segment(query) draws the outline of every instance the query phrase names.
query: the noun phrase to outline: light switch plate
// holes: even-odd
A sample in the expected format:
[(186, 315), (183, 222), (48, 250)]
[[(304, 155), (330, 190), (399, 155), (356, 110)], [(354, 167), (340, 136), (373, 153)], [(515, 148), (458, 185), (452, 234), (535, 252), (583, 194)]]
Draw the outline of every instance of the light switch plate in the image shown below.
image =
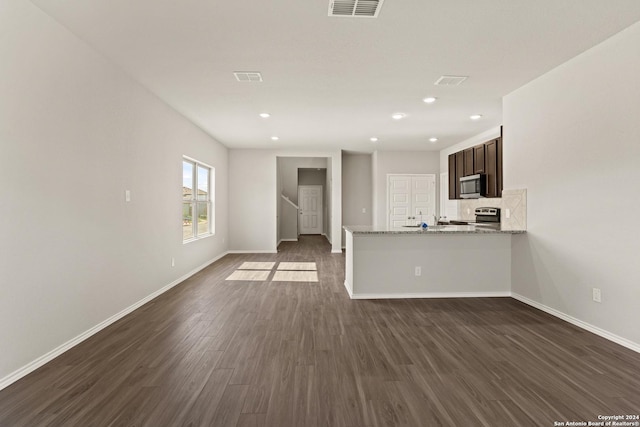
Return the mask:
[(125, 190), (125, 200), (126, 202), (130, 202), (131, 200), (131, 195), (130, 190)]
[(601, 303), (601, 289), (597, 288), (593, 288), (592, 291), (593, 302), (594, 301), (600, 303)]

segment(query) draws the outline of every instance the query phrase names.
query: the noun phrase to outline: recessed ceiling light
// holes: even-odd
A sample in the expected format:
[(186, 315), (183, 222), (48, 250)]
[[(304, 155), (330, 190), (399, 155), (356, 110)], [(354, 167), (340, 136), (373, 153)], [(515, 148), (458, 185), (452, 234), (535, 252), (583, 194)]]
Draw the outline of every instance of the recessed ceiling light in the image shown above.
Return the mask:
[(279, 137), (277, 136), (273, 136), (272, 135), (271, 140), (275, 141), (279, 140)]
[(378, 140), (378, 138), (376, 137), (371, 137), (370, 140), (372, 142), (377, 142)]
[(438, 139), (439, 138), (433, 137), (428, 140), (433, 143), (434, 143), (438, 141)]
[(406, 114), (404, 113), (400, 113), (394, 113), (392, 116), (393, 119), (396, 120), (400, 120), (406, 117)]
[(433, 103), (438, 99), (435, 97), (427, 97), (423, 99), (423, 102), (428, 103)]
[(268, 113), (260, 113), (259, 116), (263, 118), (269, 118), (270, 116), (270, 114)]
[(471, 115), (470, 118), (472, 120), (478, 120), (482, 118), (482, 115), (478, 114), (473, 114), (475, 115)]

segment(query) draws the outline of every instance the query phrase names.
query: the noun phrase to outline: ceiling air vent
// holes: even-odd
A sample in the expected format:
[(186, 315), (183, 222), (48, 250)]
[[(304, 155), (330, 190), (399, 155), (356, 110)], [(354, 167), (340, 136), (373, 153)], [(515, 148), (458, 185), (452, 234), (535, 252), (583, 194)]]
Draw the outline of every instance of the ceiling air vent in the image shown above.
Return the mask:
[(434, 84), (434, 85), (445, 86), (457, 86), (463, 83), (468, 77), (464, 76), (448, 76), (444, 75), (446, 76), (441, 76)]
[(343, 17), (362, 17), (377, 18), (378, 15), (384, 1), (385, 0), (330, 0), (329, 5), (328, 16)]
[(249, 72), (243, 71), (241, 72), (234, 72), (234, 75), (237, 81), (242, 82), (263, 82), (262, 77), (260, 72)]

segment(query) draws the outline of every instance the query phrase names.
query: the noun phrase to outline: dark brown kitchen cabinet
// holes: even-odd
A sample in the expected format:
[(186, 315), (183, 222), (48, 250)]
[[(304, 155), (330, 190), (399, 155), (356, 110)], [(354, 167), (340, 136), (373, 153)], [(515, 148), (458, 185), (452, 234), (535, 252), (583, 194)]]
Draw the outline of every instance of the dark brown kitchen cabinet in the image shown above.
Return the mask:
[(496, 139), (485, 143), (485, 172), (487, 179), (487, 197), (501, 197), (502, 189), (502, 176), (501, 145), (501, 138)]
[(501, 129), (501, 136), (497, 140), (498, 151), (497, 172), (496, 171), (497, 177), (497, 182), (498, 190), (497, 197), (501, 197), (503, 189), (503, 154), (502, 149), (503, 151), (502, 134), (502, 126)]
[(485, 173), (485, 144), (484, 144), (473, 147), (474, 167), (473, 174), (480, 174)]
[(463, 151), (464, 161), (463, 159), (464, 167), (464, 171), (462, 176), (466, 176), (473, 175), (474, 173), (474, 150), (473, 148), (469, 148), (464, 150)]
[(487, 197), (501, 197), (503, 185), (502, 178), (502, 137), (500, 137), (480, 145), (475, 146), (453, 154), (449, 155), (448, 159), (449, 187), (449, 199), (460, 199), (460, 178), (466, 176), (480, 173), (486, 175), (487, 183)]
[(455, 181), (455, 198), (460, 200), (460, 178), (464, 176), (464, 163), (463, 152), (459, 152), (455, 154), (455, 161), (456, 165), (454, 177)]
[(452, 154), (448, 156), (448, 163), (449, 185), (449, 189), (448, 191), (449, 199), (452, 200), (456, 199), (456, 190), (459, 191), (459, 187), (456, 183), (455, 179), (456, 161), (456, 154)]

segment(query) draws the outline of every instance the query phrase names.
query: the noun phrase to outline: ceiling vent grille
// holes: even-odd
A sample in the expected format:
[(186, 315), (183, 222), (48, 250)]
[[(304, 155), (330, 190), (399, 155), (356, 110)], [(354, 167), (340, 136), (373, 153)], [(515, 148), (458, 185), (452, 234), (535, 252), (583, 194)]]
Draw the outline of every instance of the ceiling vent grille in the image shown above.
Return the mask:
[(448, 76), (444, 75), (439, 78), (434, 84), (434, 85), (443, 86), (457, 86), (463, 83), (468, 77), (464, 76)]
[(263, 80), (260, 72), (253, 72), (239, 71), (233, 73), (237, 81), (242, 82), (262, 82)]
[(356, 17), (377, 18), (384, 0), (330, 0), (329, 5), (328, 16), (343, 17)]

